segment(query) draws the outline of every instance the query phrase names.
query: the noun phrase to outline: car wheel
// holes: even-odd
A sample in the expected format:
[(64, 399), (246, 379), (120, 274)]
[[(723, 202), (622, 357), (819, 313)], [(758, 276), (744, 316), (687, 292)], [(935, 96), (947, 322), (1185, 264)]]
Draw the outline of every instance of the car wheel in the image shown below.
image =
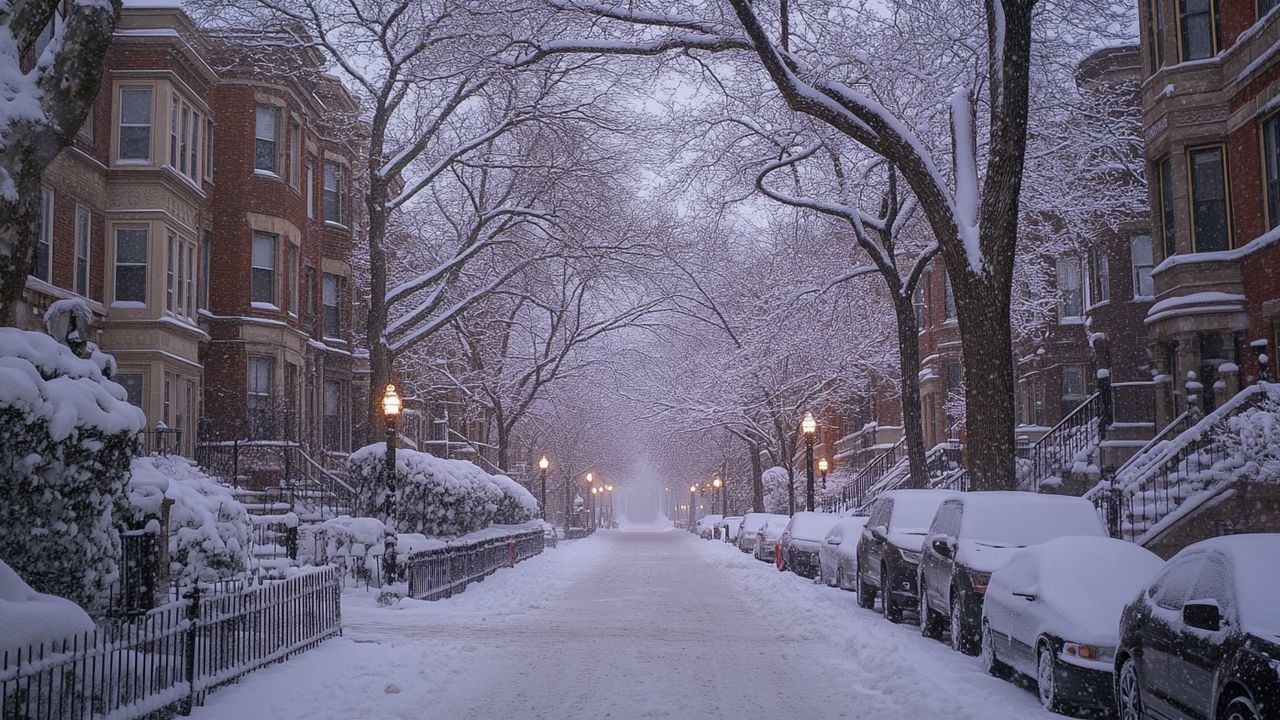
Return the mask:
[(1223, 720), (1257, 720), (1261, 717), (1256, 707), (1250, 699), (1243, 696), (1231, 699), (1227, 704), (1225, 710), (1219, 717)]
[(858, 606), (864, 609), (873, 609), (876, 596), (876, 589), (863, 579), (859, 573), (857, 577), (857, 602)]
[(943, 616), (930, 608), (925, 591), (925, 586), (922, 581), (918, 586), (919, 614), (919, 623), (922, 636), (931, 639), (940, 639), (945, 628)]
[(1046, 642), (1041, 642), (1038, 647), (1037, 658), (1037, 674), (1038, 696), (1043, 707), (1051, 712), (1060, 713), (1064, 712), (1066, 708), (1060, 699), (1056, 686), (1056, 661), (1051, 646)]
[(1139, 679), (1137, 674), (1136, 663), (1132, 658), (1128, 658), (1122, 662), (1116, 683), (1117, 702), (1120, 720), (1145, 720), (1146, 716), (1142, 699)]
[(885, 619), (895, 623), (900, 623), (902, 616), (902, 609), (891, 589), (894, 587), (894, 579), (890, 574), (887, 565), (883, 565), (881, 571), (882, 605)]
[(993, 676), (1003, 679), (1009, 679), (1012, 675), (1010, 666), (998, 659), (994, 641), (994, 635), (990, 628), (989, 624), (984, 617), (981, 630), (980, 649), (980, 661), (987, 672)]
[(951, 597), (950, 610), (950, 627), (951, 645), (953, 649), (967, 655), (977, 655), (978, 651), (973, 632), (964, 622), (964, 605), (962, 595), (958, 592), (953, 592)]

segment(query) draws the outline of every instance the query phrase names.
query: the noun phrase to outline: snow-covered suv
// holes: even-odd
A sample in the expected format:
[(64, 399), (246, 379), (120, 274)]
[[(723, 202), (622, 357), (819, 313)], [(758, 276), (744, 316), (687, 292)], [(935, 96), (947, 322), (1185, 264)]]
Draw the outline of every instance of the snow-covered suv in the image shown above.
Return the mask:
[(902, 609), (916, 606), (916, 578), (924, 536), (937, 508), (943, 501), (958, 496), (957, 492), (930, 490), (897, 490), (881, 494), (873, 504), (857, 550), (858, 579), (857, 583), (858, 605), (871, 609), (877, 594), (881, 594), (884, 617), (893, 622), (901, 621)]

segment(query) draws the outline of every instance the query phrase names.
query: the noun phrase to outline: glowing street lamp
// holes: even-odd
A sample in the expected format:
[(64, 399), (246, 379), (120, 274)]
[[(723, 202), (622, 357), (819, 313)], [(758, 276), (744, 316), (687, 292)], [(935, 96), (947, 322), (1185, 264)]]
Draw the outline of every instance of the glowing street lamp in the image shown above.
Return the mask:
[(696, 484), (692, 484), (690, 488), (689, 519), (689, 531), (694, 533), (695, 529), (696, 492), (698, 488)]
[[(814, 510), (815, 500), (814, 463), (813, 446), (818, 424), (811, 412), (806, 412), (801, 423), (801, 430), (804, 436), (806, 445), (806, 493), (807, 509)], [(791, 512), (794, 514), (794, 507)]]
[(831, 465), (825, 457), (818, 460), (818, 469), (821, 474), (822, 489), (826, 491), (826, 483), (827, 475)]
[(722, 515), (727, 514), (724, 502), (724, 484), (721, 479), (718, 477), (713, 479), (712, 483), (713, 491), (713, 512), (715, 511), (716, 497), (716, 491), (719, 491), (720, 499), (720, 512)]
[(384, 552), (383, 563), (386, 575), (393, 583), (397, 574), (397, 563), (396, 550), (397, 538), (396, 473), (395, 469), (396, 455), (396, 424), (402, 408), (402, 402), (396, 391), (394, 384), (387, 384), (382, 401), (386, 435), (386, 488), (385, 513), (388, 519), (384, 539)]
[(540, 493), (541, 497), (542, 513), (543, 518), (545, 521), (547, 516), (546, 497), (546, 479), (549, 466), (549, 460), (544, 454), (538, 462), (541, 485)]

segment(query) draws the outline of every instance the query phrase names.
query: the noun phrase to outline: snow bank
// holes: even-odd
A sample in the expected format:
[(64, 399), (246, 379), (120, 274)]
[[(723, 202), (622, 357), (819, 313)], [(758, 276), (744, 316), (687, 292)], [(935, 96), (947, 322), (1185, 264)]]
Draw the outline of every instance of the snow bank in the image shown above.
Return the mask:
[[(428, 453), (401, 449), (396, 452), (396, 499), (399, 530), (434, 536), (457, 536), (483, 528), (495, 522), (511, 524), (528, 521), (538, 514), (538, 503), (528, 491), (510, 478), (491, 475), (469, 461), (438, 458)], [(386, 443), (377, 443), (357, 450), (348, 460), (353, 486), (356, 492), (356, 507), (361, 515), (385, 520), (384, 512), (386, 496), (385, 465)]]
[(133, 460), (128, 488), (128, 497), (135, 521), (161, 517), (161, 506), (166, 499), (172, 501), (168, 518), (168, 544), (171, 578), (185, 583), (212, 582), (237, 576), (248, 569), (251, 538), (249, 516), (244, 506), (222, 485), (189, 460), (180, 457), (154, 455)]
[(71, 635), (94, 630), (94, 624), (87, 613), (79, 606), (67, 599), (37, 592), (24, 582), (18, 574), (0, 560), (0, 656), (31, 645), (55, 642)]
[(109, 379), (115, 361), (87, 345), (87, 360), (45, 334), (0, 327), (0, 498), (0, 556), (39, 591), (64, 596), (90, 608), (102, 605), (118, 575), (119, 538), (116, 526), (126, 514), (124, 488), (137, 434), (146, 422), (141, 411), (127, 403), (125, 389)]

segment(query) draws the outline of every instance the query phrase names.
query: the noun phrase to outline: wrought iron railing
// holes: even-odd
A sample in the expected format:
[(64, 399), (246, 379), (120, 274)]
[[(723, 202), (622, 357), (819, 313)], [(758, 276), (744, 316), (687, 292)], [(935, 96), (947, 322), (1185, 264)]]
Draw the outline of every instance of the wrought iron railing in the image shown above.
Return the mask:
[(251, 473), (264, 477), (263, 488), (278, 486), (282, 501), (311, 509), (322, 514), (336, 515), (351, 512), (355, 492), (342, 476), (315, 460), (298, 442), (289, 441), (230, 440), (201, 443), (196, 450), (196, 461), (208, 471), (233, 485), (242, 486)]
[(1019, 463), (1021, 467), (1019, 482), (1019, 489), (1039, 492), (1044, 481), (1069, 469), (1079, 457), (1097, 447), (1103, 436), (1104, 417), (1110, 404), (1104, 400), (1102, 392), (1096, 392), (1073, 410), (1025, 451), (1025, 458)]
[(957, 441), (948, 441), (932, 448), (925, 454), (926, 476), (918, 482), (912, 477), (906, 456), (900, 459), (898, 463), (881, 477), (880, 481), (871, 487), (855, 508), (859, 514), (865, 514), (877, 497), (886, 492), (903, 488), (909, 484), (915, 487), (933, 487), (944, 478), (962, 469), (963, 455), (963, 446)]
[(158, 454), (163, 455), (184, 455), (183, 432), (180, 428), (169, 428), (158, 424), (156, 427), (142, 430), (138, 434), (137, 452), (142, 455)]
[(494, 538), (465, 542), (452, 542), (445, 547), (422, 551), (411, 555), (405, 565), (409, 597), (430, 601), (445, 598), (464, 591), (469, 584), (480, 581), (501, 567), (511, 567), (542, 552), (545, 546), (545, 530), (537, 529)]
[(828, 511), (842, 511), (862, 505), (866, 493), (874, 485), (893, 467), (902, 459), (905, 458), (906, 446), (904, 437), (883, 453), (876, 457), (861, 469), (828, 502)]

